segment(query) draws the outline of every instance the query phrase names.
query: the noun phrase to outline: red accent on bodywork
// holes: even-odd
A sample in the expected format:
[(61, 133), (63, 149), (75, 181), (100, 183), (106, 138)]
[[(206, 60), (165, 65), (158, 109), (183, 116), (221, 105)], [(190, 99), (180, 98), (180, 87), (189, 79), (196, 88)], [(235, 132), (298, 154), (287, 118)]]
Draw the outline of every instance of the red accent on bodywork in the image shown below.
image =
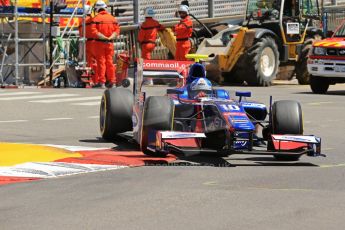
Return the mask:
[(285, 141), (273, 140), (273, 142), (275, 150), (294, 150), (303, 148), (307, 148), (308, 146), (307, 144), (298, 142), (289, 141)]
[(185, 139), (172, 139), (164, 140), (165, 143), (173, 145), (179, 147), (195, 147), (195, 148), (199, 147), (199, 144), (197, 138), (187, 138)]

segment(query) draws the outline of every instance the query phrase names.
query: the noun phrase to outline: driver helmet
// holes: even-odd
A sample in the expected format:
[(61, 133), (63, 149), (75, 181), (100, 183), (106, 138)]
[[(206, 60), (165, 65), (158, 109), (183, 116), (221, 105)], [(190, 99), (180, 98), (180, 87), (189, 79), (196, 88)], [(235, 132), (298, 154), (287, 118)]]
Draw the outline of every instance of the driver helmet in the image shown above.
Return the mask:
[(199, 78), (195, 80), (190, 84), (190, 91), (189, 93), (191, 98), (195, 99), (196, 98), (200, 97), (211, 96), (213, 91), (212, 88), (212, 84), (208, 79), (204, 78)]

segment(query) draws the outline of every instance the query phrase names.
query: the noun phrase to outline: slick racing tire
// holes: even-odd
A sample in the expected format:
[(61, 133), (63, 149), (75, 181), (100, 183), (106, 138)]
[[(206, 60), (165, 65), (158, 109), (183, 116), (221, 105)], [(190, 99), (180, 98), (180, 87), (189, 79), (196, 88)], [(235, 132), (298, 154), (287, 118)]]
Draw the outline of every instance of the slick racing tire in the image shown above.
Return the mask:
[(133, 105), (134, 101), (133, 94), (129, 90), (121, 88), (112, 88), (104, 91), (101, 102), (100, 111), (100, 131), (103, 139), (111, 141), (115, 140), (117, 134), (132, 130), (132, 119)]
[(173, 123), (174, 105), (172, 100), (167, 97), (161, 96), (151, 96), (145, 101), (143, 115), (142, 135), (141, 142), (141, 149), (144, 154), (151, 156), (164, 157), (166, 154), (159, 152), (155, 152), (148, 149), (149, 141), (149, 135), (150, 130), (154, 130), (167, 131), (173, 129)]
[(255, 86), (269, 86), (272, 84), (272, 80), (275, 79), (278, 71), (279, 63), (279, 53), (277, 45), (274, 39), (270, 37), (263, 37), (255, 42), (252, 48), (248, 52), (244, 54), (243, 60), (241, 61), (242, 65), (239, 67), (242, 69), (241, 77), (242, 75), (244, 80), (250, 85)]
[[(303, 121), (301, 105), (298, 102), (290, 100), (281, 100), (283, 101), (278, 101), (273, 104), (272, 109), (272, 134), (282, 134), (303, 135)], [(283, 161), (296, 161), (301, 157), (294, 155), (290, 155), (277, 155), (273, 156), (278, 160)]]
[(320, 35), (315, 35), (312, 37), (310, 37), (306, 39), (302, 47), (302, 50), (299, 56), (299, 58), (297, 62), (296, 61), (295, 69), (296, 77), (300, 85), (306, 85), (310, 83), (310, 74), (308, 73), (307, 66), (307, 62), (309, 53), (312, 48), (312, 45), (314, 41), (318, 41), (322, 39)]
[(310, 86), (313, 93), (318, 94), (323, 94), (327, 93), (327, 91), (329, 87), (330, 84), (328, 79), (326, 78), (316, 76), (312, 76), (311, 74), (310, 79)]

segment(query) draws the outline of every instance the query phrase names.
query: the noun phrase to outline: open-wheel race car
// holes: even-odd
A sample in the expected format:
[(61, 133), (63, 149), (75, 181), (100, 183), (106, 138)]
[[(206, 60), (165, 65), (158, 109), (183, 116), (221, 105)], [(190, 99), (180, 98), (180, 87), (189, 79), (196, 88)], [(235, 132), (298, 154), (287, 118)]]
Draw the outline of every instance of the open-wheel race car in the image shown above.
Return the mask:
[[(133, 87), (133, 92), (123, 88), (114, 88), (106, 90), (102, 98), (100, 112), (100, 130), (103, 138), (111, 141), (119, 135), (126, 135), (136, 142), (145, 154), (153, 156), (164, 156), (170, 153), (193, 155), (204, 153), (220, 156), (235, 154), (273, 155), (277, 160), (298, 160), (302, 155), (315, 156), (321, 156), (321, 139), (312, 135), (303, 135), (303, 125), (301, 105), (297, 101), (285, 100), (273, 102), (271, 96), (269, 108), (265, 104), (247, 100), (251, 96), (251, 92), (235, 92), (236, 97), (231, 97), (227, 90), (214, 88), (206, 76), (205, 66), (198, 59), (208, 57), (201, 55), (189, 55), (188, 58), (194, 58), (197, 62), (159, 61), (144, 61), (139, 59), (136, 65), (136, 70)], [(148, 79), (168, 83), (175, 79), (179, 85), (174, 88), (167, 88), (165, 96), (147, 96), (142, 87)]]

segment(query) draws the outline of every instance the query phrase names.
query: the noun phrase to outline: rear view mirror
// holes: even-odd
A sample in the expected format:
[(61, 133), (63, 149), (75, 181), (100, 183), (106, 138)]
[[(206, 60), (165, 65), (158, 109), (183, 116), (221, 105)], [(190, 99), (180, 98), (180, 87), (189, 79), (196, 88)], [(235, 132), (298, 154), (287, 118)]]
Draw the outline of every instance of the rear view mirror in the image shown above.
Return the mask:
[(251, 97), (251, 92), (236, 92), (236, 94), (235, 95), (239, 97), (239, 102), (241, 102), (243, 97)]
[(241, 97), (251, 97), (251, 92), (243, 92), (237, 91), (236, 94), (236, 96)]

